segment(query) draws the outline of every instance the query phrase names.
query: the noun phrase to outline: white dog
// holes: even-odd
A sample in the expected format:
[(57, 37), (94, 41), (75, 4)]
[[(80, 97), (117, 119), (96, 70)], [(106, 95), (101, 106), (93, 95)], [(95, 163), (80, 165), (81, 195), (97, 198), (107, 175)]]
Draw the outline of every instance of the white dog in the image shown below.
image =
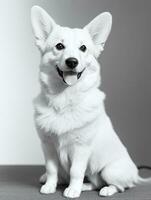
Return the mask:
[[(70, 183), (64, 192), (64, 196), (72, 198), (79, 197), (81, 192), (85, 190), (92, 190), (99, 187), (101, 196), (109, 196), (139, 184), (145, 184), (151, 181), (151, 179), (143, 179), (138, 174), (138, 169), (131, 159), (126, 149), (118, 137), (113, 128), (110, 120), (105, 111), (104, 102), (105, 96), (103, 92), (98, 89), (101, 82), (100, 75), (100, 67), (97, 59), (102, 51), (111, 29), (112, 21), (111, 13), (106, 12), (101, 14), (82, 29), (73, 29), (59, 26), (41, 7), (33, 6), (31, 14), (32, 26), (37, 45), (41, 53), (41, 60), (39, 77), (41, 85), (41, 92), (34, 102), (35, 110), (35, 121), (38, 133), (41, 140), (45, 158), (46, 166), (46, 173), (41, 177), (41, 181), (45, 182), (40, 191), (46, 194), (56, 192), (57, 183)], [(84, 177), (87, 177), (90, 183), (83, 183)]]

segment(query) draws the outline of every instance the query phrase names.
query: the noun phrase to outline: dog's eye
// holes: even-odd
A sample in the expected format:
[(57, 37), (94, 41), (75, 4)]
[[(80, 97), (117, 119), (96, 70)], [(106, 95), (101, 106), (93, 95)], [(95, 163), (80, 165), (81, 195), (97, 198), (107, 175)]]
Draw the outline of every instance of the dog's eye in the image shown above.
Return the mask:
[(65, 47), (62, 43), (58, 43), (56, 46), (56, 47), (57, 50), (61, 50), (65, 48)]
[(86, 47), (85, 45), (82, 45), (79, 49), (84, 52), (85, 52), (87, 48)]

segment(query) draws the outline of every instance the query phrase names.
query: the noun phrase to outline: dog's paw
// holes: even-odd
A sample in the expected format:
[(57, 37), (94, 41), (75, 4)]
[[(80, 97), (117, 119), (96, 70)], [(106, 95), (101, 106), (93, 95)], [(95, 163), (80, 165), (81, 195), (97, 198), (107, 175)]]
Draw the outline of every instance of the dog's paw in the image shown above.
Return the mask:
[(99, 193), (100, 196), (110, 196), (118, 192), (117, 188), (113, 185), (109, 185), (111, 186), (106, 186), (101, 189)]
[(69, 186), (70, 187), (67, 187), (64, 191), (64, 196), (68, 198), (78, 198), (80, 196), (81, 190), (79, 190), (75, 188), (73, 188)]
[(42, 185), (43, 184), (46, 182), (47, 177), (46, 173), (45, 173), (41, 175), (39, 179), (39, 181)]
[(56, 191), (56, 186), (55, 185), (45, 184), (41, 187), (40, 192), (40, 193), (45, 194), (49, 194), (57, 192)]

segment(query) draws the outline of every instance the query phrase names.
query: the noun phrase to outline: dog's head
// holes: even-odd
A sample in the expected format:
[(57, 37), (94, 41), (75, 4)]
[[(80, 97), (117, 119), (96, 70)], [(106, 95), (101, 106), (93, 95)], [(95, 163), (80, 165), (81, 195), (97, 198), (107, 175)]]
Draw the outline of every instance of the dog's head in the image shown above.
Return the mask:
[[(112, 23), (112, 18), (110, 13), (106, 12), (99, 15), (87, 25), (82, 29), (74, 29), (63, 27), (59, 25), (41, 8), (37, 6), (33, 6), (31, 14), (31, 18), (34, 35), (36, 40), (36, 44), (40, 50), (42, 56), (41, 65), (41, 70), (45, 75), (53, 77), (53, 82), (67, 86), (72, 86), (76, 84), (85, 77), (84, 73), (85, 74), (90, 77), (94, 72), (98, 71), (98, 67), (96, 59), (103, 50), (106, 41), (110, 32)], [(91, 81), (89, 79), (87, 82)]]

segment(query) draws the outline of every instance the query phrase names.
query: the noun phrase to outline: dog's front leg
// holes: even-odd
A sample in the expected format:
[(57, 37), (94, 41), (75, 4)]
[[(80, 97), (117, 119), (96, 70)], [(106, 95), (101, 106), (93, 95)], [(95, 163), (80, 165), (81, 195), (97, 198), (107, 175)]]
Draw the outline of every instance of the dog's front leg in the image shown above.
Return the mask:
[(79, 151), (75, 151), (73, 158), (73, 160), (71, 160), (70, 177), (70, 181), (69, 186), (65, 189), (64, 194), (65, 197), (72, 198), (76, 198), (80, 196), (82, 190), (83, 182), (85, 174), (85, 172), (87, 165), (88, 158), (88, 154), (84, 149), (84, 152), (81, 148), (77, 150)]
[(46, 181), (44, 185), (41, 188), (40, 192), (44, 194), (54, 193), (56, 190), (58, 179), (58, 160), (56, 151), (53, 144), (50, 140), (47, 141), (45, 140), (42, 141), (42, 146), (44, 154), (46, 167)]

